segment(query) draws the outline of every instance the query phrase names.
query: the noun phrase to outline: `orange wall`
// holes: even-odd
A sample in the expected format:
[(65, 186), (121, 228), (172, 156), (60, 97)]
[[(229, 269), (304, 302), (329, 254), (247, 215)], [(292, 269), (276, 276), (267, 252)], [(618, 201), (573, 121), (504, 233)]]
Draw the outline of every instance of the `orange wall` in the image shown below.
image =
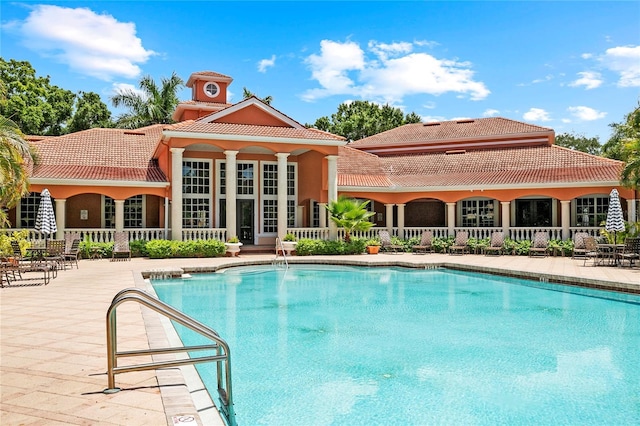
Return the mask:
[[(100, 228), (102, 223), (101, 194), (88, 194), (78, 195), (67, 199), (65, 211), (65, 226), (68, 228)], [(80, 210), (88, 210), (88, 215), (87, 220), (80, 220)]]
[(44, 187), (48, 188), (51, 194), (54, 199), (68, 199), (77, 195), (91, 193), (105, 195), (115, 199), (123, 200), (135, 195), (145, 194), (154, 195), (161, 197), (165, 197), (167, 190), (165, 187), (157, 188), (131, 187), (94, 186), (77, 186), (71, 185), (67, 186), (55, 185), (46, 185), (35, 184), (31, 185), (31, 192), (41, 192)]
[(222, 82), (216, 82), (220, 89), (218, 94), (214, 97), (210, 97), (205, 94), (203, 88), (210, 81), (196, 80), (193, 85), (195, 92), (194, 97), (193, 95), (194, 100), (206, 102), (227, 103), (227, 89), (228, 83)]
[(313, 199), (319, 202), (326, 202), (327, 199), (326, 180), (321, 172), (326, 168), (326, 161), (323, 154), (313, 151), (298, 156), (298, 196), (299, 200)]

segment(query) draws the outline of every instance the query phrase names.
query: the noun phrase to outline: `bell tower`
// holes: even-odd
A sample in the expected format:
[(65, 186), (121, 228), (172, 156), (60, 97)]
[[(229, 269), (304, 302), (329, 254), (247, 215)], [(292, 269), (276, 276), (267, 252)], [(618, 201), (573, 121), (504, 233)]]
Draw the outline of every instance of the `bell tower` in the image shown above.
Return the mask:
[(184, 101), (179, 103), (173, 115), (173, 119), (178, 122), (188, 120), (194, 120), (225, 108), (229, 106), (227, 102), (227, 89), (233, 80), (231, 77), (218, 73), (209, 71), (193, 72), (186, 83), (186, 87), (191, 88), (192, 96), (191, 101)]

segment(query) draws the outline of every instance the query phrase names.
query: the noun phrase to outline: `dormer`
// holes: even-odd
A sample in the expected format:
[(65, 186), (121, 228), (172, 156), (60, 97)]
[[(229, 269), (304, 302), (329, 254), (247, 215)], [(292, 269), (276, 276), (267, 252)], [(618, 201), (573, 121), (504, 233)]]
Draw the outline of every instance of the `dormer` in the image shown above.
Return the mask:
[(192, 89), (192, 100), (179, 103), (173, 115), (173, 119), (177, 122), (196, 119), (228, 107), (227, 100), (227, 89), (233, 80), (231, 77), (219, 73), (207, 71), (192, 73), (185, 85)]

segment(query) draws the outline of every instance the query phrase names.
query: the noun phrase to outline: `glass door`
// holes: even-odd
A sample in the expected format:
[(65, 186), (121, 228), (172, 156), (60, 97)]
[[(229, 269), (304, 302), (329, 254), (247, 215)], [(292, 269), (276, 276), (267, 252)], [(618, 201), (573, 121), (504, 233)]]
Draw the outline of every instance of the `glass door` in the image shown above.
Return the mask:
[(253, 245), (254, 243), (254, 200), (241, 199), (237, 201), (237, 218), (236, 218), (238, 229), (238, 236), (240, 241), (244, 244)]

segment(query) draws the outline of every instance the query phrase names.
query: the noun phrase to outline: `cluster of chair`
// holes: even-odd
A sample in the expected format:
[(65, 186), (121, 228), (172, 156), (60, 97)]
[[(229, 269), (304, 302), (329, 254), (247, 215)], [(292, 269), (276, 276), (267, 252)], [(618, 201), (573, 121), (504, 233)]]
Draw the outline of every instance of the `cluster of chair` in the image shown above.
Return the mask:
[[(483, 253), (487, 255), (492, 254), (501, 255), (504, 251), (504, 240), (505, 242), (504, 232), (495, 232), (491, 234), (490, 245), (482, 249)], [(470, 249), (468, 245), (469, 235), (467, 231), (459, 231), (456, 235), (453, 245), (449, 247), (449, 254), (461, 254), (469, 253)], [(424, 231), (418, 244), (412, 246), (412, 253), (419, 254), (425, 254), (433, 251), (433, 233), (430, 231)], [(404, 245), (393, 244), (390, 235), (388, 231), (379, 231), (379, 236), (381, 243), (381, 250), (396, 253), (400, 253), (404, 252)]]
[(640, 237), (626, 237), (624, 244), (619, 245), (605, 244), (599, 244), (596, 238), (586, 233), (576, 233), (574, 236), (574, 247), (573, 258), (581, 257), (584, 258), (584, 266), (591, 259), (593, 266), (604, 265), (607, 263), (624, 267), (626, 262), (629, 267), (636, 265), (640, 265)]
[(66, 270), (67, 267), (72, 268), (74, 264), (78, 269), (78, 261), (80, 254), (80, 234), (68, 234), (64, 240), (56, 240), (50, 239), (46, 240), (41, 250), (32, 252), (30, 256), (25, 256), (17, 240), (11, 240), (13, 254), (11, 258), (0, 259), (0, 287), (4, 286), (5, 282), (9, 284), (31, 282), (47, 285), (51, 279), (56, 278), (59, 270)]

